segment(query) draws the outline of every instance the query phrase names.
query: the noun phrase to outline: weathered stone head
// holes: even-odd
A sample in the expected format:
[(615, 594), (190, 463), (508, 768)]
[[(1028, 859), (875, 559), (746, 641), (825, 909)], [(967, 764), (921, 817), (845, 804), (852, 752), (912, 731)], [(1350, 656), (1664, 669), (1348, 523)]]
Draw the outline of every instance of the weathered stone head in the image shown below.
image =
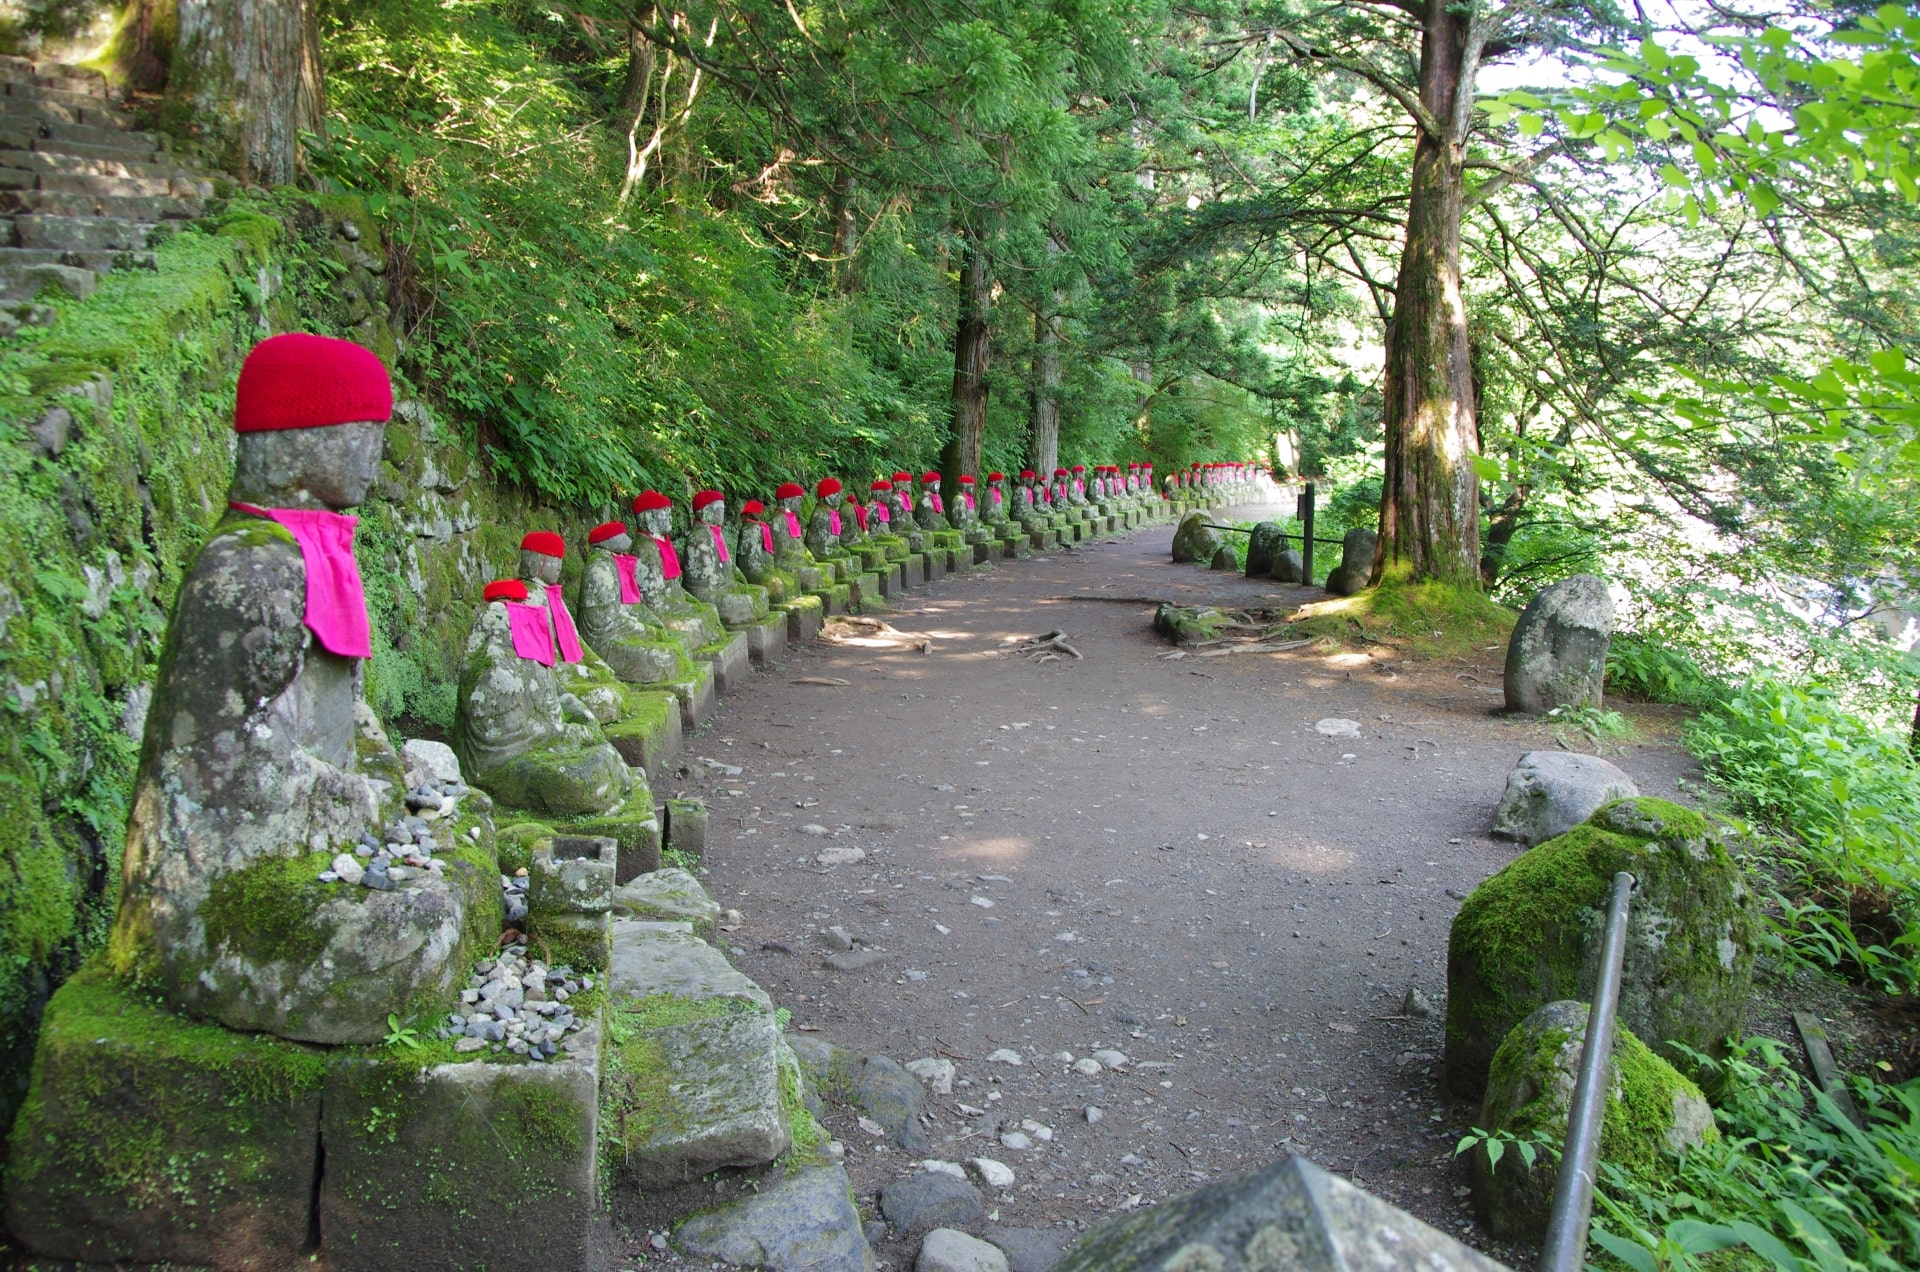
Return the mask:
[(724, 495), (718, 490), (702, 490), (694, 496), (692, 504), (697, 521), (710, 526), (724, 525), (726, 507)]
[(559, 583), (565, 552), (564, 538), (557, 533), (549, 531), (533, 531), (524, 536), (520, 546), (518, 577), (544, 584)]
[(816, 498), (831, 508), (838, 508), (843, 500), (843, 485), (837, 478), (830, 477), (821, 479), (816, 488)]
[(632, 545), (632, 539), (624, 522), (616, 521), (602, 523), (588, 532), (589, 550), (597, 549), (604, 552), (617, 554), (629, 551)]
[(795, 482), (785, 482), (776, 489), (775, 496), (776, 504), (781, 511), (797, 514), (801, 510), (805, 497), (804, 488)]
[(885, 478), (874, 480), (870, 485), (869, 502), (871, 512), (869, 528), (872, 533), (879, 534), (886, 533), (891, 522), (893, 482)]
[(672, 502), (662, 493), (649, 489), (641, 493), (634, 501), (633, 508), (638, 528), (657, 539), (667, 536), (671, 528), (672, 512)]

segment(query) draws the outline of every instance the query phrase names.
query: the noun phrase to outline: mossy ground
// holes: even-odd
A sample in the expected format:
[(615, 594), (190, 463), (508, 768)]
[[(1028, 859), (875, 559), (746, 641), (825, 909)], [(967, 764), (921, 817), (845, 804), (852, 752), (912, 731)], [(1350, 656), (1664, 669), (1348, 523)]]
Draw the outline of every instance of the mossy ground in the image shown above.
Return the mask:
[(1334, 598), (1302, 606), (1292, 617), (1295, 637), (1325, 637), (1343, 642), (1364, 641), (1391, 643), (1416, 656), (1430, 658), (1471, 658), (1492, 645), (1505, 646), (1519, 615), (1496, 603), (1481, 592), (1432, 580), (1415, 581), (1402, 571), (1394, 571), (1378, 586), (1350, 597)]

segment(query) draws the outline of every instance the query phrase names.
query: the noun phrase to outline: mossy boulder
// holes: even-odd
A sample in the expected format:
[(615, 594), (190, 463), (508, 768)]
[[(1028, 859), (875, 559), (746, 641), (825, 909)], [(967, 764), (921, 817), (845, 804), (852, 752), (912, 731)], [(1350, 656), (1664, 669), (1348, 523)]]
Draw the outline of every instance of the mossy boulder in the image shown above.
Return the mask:
[[(1718, 1137), (1711, 1110), (1699, 1089), (1625, 1028), (1615, 1028), (1610, 1081), (1602, 1127), (1600, 1161), (1622, 1170), (1651, 1188), (1670, 1178), (1673, 1157)], [(1542, 1006), (1509, 1032), (1494, 1056), (1480, 1122), (1481, 1129), (1527, 1142), (1557, 1146), (1564, 1140), (1584, 1047), (1589, 1009), (1583, 1002), (1561, 1001)], [(1472, 1188), (1477, 1212), (1495, 1235), (1508, 1240), (1538, 1240), (1545, 1232), (1558, 1172), (1551, 1154), (1537, 1150), (1532, 1164), (1508, 1142), (1496, 1162), (1484, 1141), (1472, 1154)]]
[(1207, 512), (1195, 511), (1184, 516), (1175, 531), (1172, 546), (1172, 560), (1176, 563), (1211, 562), (1223, 543), (1220, 533), (1207, 524)]
[(188, 1019), (122, 984), (97, 960), (70, 979), (53, 997), (44, 1017), (28, 1095), (15, 1124), (7, 1173), (6, 1223), (15, 1238), (39, 1255), (88, 1263), (160, 1263), (240, 1269), (280, 1269), (296, 1264), (310, 1232), (310, 1208), (319, 1165), (318, 1145), (325, 1064), (323, 1052), (263, 1034), (242, 1033)]
[(1640, 797), (1607, 804), (1582, 825), (1525, 852), (1477, 888), (1462, 906), (1450, 930), (1445, 1068), (1448, 1086), (1463, 1097), (1480, 1097), (1495, 1050), (1513, 1027), (1544, 1004), (1564, 999), (1592, 999), (1613, 875), (1625, 869), (1636, 876), (1626, 940), (1620, 1020), (1659, 1051), (1675, 1043), (1715, 1055), (1740, 1027), (1750, 986), (1759, 917), (1740, 868), (1703, 815), (1665, 801)]
[(1288, 550), (1289, 544), (1283, 528), (1278, 522), (1264, 521), (1253, 526), (1249, 539), (1245, 567), (1246, 577), (1261, 579), (1269, 576), (1280, 554)]

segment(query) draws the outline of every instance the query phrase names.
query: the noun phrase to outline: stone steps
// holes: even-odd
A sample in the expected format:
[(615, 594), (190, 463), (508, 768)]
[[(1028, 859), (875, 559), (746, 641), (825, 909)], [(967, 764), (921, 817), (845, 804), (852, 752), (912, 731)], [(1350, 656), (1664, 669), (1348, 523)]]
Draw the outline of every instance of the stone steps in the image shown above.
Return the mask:
[(164, 135), (135, 129), (104, 78), (81, 68), (0, 55), (0, 302), (31, 300), (49, 286), (81, 299), (90, 293), (98, 276), (120, 268), (155, 268), (154, 237), (160, 224), (198, 218), (214, 184), (170, 151)]

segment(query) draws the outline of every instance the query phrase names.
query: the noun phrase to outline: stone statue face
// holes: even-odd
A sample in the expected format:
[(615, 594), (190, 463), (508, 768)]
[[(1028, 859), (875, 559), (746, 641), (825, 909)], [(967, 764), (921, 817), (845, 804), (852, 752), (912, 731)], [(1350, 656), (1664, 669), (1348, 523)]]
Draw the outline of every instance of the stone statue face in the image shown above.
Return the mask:
[(519, 577), (547, 584), (557, 583), (560, 579), (562, 559), (522, 548), (519, 559)]
[(265, 506), (341, 510), (356, 507), (363, 501), (377, 473), (386, 425), (382, 422), (359, 422), (319, 428), (275, 430), (238, 434), (231, 495), (235, 501)]
[(714, 525), (722, 524), (725, 513), (725, 505), (723, 500), (718, 500), (708, 504), (699, 510), (698, 515), (700, 521), (705, 524)]
[(638, 517), (641, 528), (656, 537), (666, 535), (671, 526), (671, 510), (667, 508), (658, 508), (639, 513)]
[(625, 553), (629, 551), (632, 545), (632, 538), (630, 534), (624, 532), (603, 540), (594, 546), (612, 553)]
[(782, 510), (792, 512), (798, 512), (803, 501), (803, 496), (794, 496), (778, 500), (778, 504)]

